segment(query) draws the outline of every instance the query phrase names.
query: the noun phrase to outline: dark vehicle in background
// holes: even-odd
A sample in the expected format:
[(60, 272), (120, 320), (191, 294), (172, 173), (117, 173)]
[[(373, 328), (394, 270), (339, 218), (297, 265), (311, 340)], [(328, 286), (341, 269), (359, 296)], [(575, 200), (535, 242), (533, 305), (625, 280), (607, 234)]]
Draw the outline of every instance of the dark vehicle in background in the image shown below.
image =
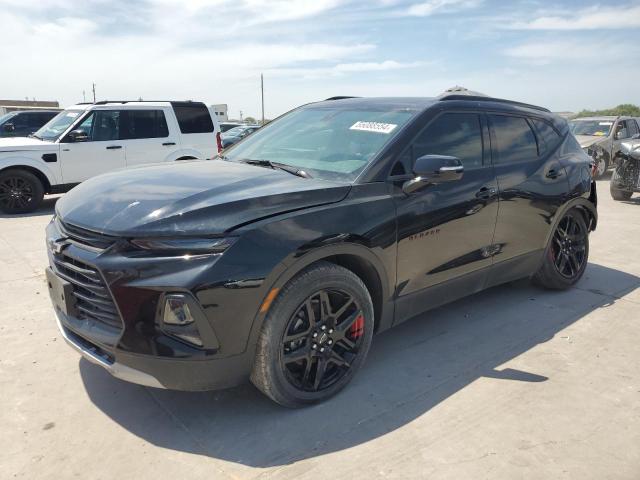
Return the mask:
[(105, 174), (82, 183), (59, 201), (46, 233), (50, 266), (46, 274), (58, 324), (64, 338), (73, 348), (117, 377), (149, 386), (186, 390), (224, 388), (250, 379), (261, 391), (283, 406), (298, 407), (327, 399), (345, 386), (364, 363), (373, 335), (438, 306), (505, 282), (527, 277), (544, 287), (563, 290), (575, 284), (586, 270), (590, 233), (597, 224), (596, 193), (588, 158), (569, 131), (566, 121), (539, 107), (487, 97), (451, 94), (433, 98), (346, 98), (305, 105), (277, 119), (228, 150), (218, 160), (161, 165)]
[(231, 129), (221, 134), (222, 146), (223, 148), (227, 148), (232, 145), (238, 142), (247, 136), (259, 129), (261, 127), (258, 125), (242, 125)]
[(571, 132), (575, 135), (580, 145), (593, 160), (595, 166), (594, 175), (599, 178), (611, 167), (615, 165), (622, 159), (621, 152), (622, 142), (633, 138), (640, 134), (640, 124), (636, 118), (624, 116), (600, 116), (598, 117), (587, 117), (571, 120), (569, 124)]
[(640, 139), (635, 139), (621, 144), (621, 160), (616, 166), (610, 182), (610, 192), (613, 199), (618, 201), (629, 200), (635, 191), (640, 193)]
[(239, 126), (243, 126), (244, 124), (243, 123), (235, 122), (220, 122), (220, 129), (221, 133), (224, 133), (230, 130)]
[(45, 124), (58, 114), (61, 110), (31, 110), (27, 111), (16, 111), (10, 112), (0, 117), (0, 137), (26, 137), (37, 131)]

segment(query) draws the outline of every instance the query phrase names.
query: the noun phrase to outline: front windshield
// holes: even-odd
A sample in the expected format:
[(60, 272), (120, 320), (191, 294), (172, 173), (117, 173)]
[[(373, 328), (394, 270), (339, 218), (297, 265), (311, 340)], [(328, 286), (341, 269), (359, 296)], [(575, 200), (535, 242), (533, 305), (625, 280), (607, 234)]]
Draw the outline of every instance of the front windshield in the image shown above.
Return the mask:
[(251, 160), (259, 160), (282, 163), (305, 171), (315, 178), (337, 181), (352, 182), (389, 141), (416, 112), (412, 109), (391, 107), (377, 108), (369, 106), (362, 107), (331, 105), (316, 105), (295, 110), (255, 132), (244, 140), (224, 153), (227, 159), (236, 161)]
[(600, 120), (575, 120), (570, 122), (570, 130), (575, 135), (600, 136), (608, 136), (614, 121)]
[(64, 110), (57, 115), (32, 135), (35, 137), (44, 140), (54, 141), (67, 130), (70, 125), (81, 115), (82, 111), (80, 110)]
[(0, 125), (2, 125), (8, 120), (16, 115), (16, 113), (15, 112), (11, 112), (0, 116)]

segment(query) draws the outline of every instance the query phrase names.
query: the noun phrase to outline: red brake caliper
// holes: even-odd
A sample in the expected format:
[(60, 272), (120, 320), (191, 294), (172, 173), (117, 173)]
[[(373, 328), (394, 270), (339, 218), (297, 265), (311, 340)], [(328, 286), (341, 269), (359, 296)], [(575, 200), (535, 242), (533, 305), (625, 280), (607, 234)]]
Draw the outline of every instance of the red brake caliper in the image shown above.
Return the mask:
[(364, 326), (365, 324), (364, 317), (361, 313), (355, 320), (349, 330), (349, 333), (352, 339), (356, 339), (363, 335), (364, 331)]

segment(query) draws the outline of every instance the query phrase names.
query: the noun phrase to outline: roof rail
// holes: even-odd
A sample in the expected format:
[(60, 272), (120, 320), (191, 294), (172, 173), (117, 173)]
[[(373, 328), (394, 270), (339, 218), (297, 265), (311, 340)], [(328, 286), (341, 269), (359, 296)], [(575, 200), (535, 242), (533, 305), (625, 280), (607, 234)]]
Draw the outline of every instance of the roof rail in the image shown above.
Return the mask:
[[(161, 102), (174, 103), (178, 102), (179, 103), (193, 103), (193, 100), (105, 100), (92, 103), (95, 105), (103, 105), (111, 103), (118, 103), (122, 104), (131, 103), (157, 103)], [(202, 103), (204, 102), (199, 102)]]
[(505, 103), (506, 104), (528, 108), (537, 110), (549, 113), (551, 113), (549, 109), (521, 102), (497, 98), (492, 97), (480, 96), (475, 96), (455, 94), (449, 95), (444, 95), (439, 98), (440, 101), (459, 100), (467, 100), (489, 102)]
[(330, 101), (339, 100), (356, 98), (360, 98), (361, 97), (351, 96), (334, 96), (323, 100), (326, 101)]

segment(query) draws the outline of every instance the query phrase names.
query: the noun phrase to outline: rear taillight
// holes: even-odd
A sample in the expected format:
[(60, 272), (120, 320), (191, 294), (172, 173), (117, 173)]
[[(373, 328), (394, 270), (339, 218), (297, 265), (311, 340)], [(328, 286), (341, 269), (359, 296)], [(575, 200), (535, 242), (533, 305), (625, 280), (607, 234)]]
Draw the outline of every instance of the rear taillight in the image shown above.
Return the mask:
[(222, 152), (223, 146), (222, 148), (222, 143), (220, 131), (216, 133), (216, 138), (218, 153)]

